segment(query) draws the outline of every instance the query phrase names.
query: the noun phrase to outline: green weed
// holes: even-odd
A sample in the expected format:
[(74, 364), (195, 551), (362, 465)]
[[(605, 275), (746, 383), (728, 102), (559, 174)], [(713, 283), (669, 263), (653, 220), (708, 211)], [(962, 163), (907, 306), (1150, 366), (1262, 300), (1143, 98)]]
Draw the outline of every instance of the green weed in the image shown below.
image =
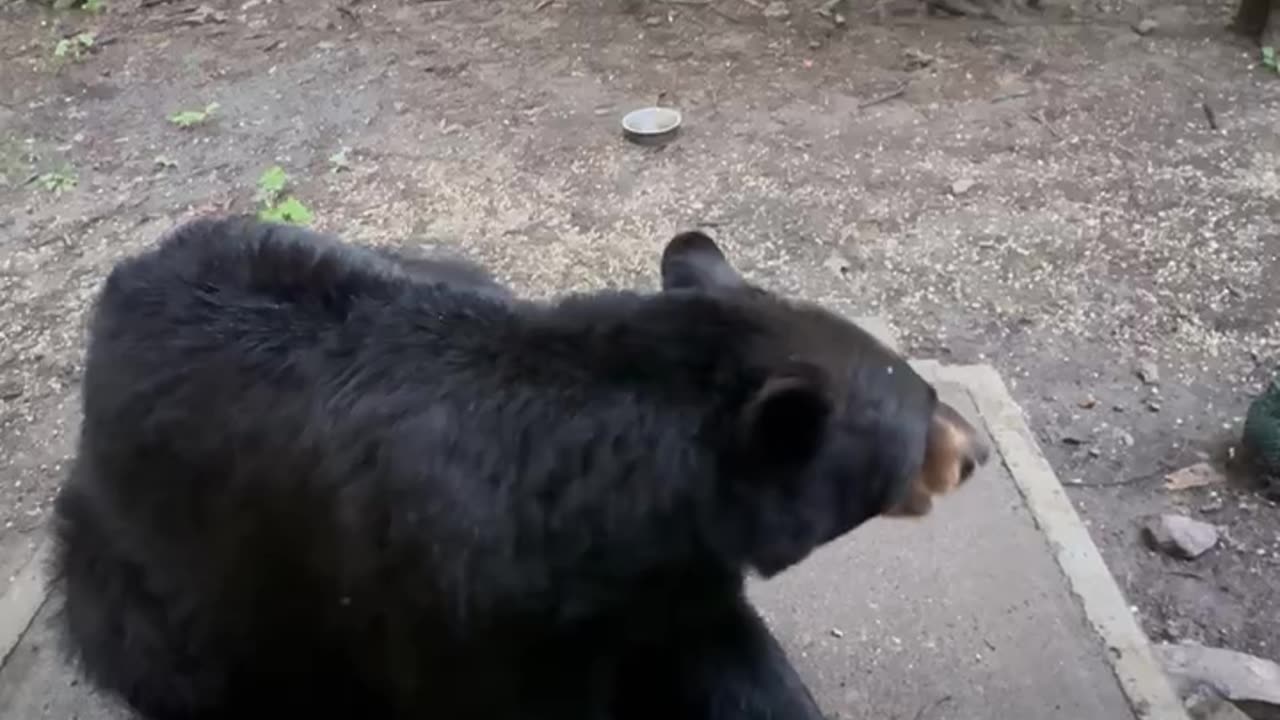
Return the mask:
[(202, 110), (191, 110), (181, 111), (172, 115), (168, 118), (169, 122), (180, 128), (187, 129), (201, 125), (208, 121), (219, 108), (218, 103), (214, 102), (209, 104)]
[(1263, 66), (1280, 75), (1280, 58), (1275, 47), (1268, 46), (1261, 49), (1262, 63)]
[(106, 4), (104, 0), (52, 0), (51, 7), (55, 10), (72, 10), (77, 9), (97, 13), (105, 10)]
[(69, 171), (53, 171), (37, 175), (36, 182), (47, 191), (59, 195), (76, 187), (78, 183), (78, 179)]
[(307, 226), (313, 222), (314, 216), (311, 210), (295, 197), (290, 196), (279, 203), (263, 208), (259, 213), (259, 218), (266, 221)]
[(314, 214), (307, 206), (295, 197), (284, 195), (289, 182), (289, 175), (279, 166), (274, 166), (264, 171), (257, 183), (257, 200), (260, 204), (259, 218), (265, 221), (309, 226), (314, 221)]
[(85, 31), (72, 36), (60, 39), (55, 45), (53, 53), (54, 58), (79, 60), (96, 44), (96, 36), (95, 32)]
[(331, 168), (332, 173), (337, 173), (351, 170), (351, 163), (349, 155), (352, 149), (344, 147), (328, 158)]

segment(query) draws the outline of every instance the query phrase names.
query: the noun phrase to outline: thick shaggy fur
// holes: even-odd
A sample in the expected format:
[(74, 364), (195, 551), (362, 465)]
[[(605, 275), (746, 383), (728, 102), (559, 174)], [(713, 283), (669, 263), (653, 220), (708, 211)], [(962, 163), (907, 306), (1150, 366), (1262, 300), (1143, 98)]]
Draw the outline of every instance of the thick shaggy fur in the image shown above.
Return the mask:
[(473, 265), (412, 259), (351, 246), (302, 230), (231, 218), (181, 225), (155, 249), (118, 264), (107, 280), (93, 316), (84, 384), (84, 420), (77, 461), (56, 506), (57, 572), (65, 598), (65, 636), (89, 678), (150, 718), (611, 719), (638, 718), (820, 718), (820, 713), (777, 644), (743, 598), (743, 572), (773, 574), (803, 559), (812, 549), (902, 502), (924, 462), (937, 397), (908, 366), (856, 327), (818, 308), (786, 301), (743, 283), (708, 237), (689, 232), (674, 239), (663, 257), (663, 293), (594, 293), (540, 305), (517, 300)]

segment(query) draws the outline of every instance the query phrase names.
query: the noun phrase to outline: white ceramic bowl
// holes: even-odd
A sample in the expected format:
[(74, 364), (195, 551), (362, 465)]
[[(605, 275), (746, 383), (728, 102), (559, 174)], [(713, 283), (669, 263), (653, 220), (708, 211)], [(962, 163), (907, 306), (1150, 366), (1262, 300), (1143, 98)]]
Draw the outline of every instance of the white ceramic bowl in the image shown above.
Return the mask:
[(623, 129), (628, 137), (639, 142), (664, 140), (673, 136), (680, 126), (682, 119), (681, 113), (675, 109), (659, 107), (648, 107), (633, 111), (624, 116), (622, 120)]

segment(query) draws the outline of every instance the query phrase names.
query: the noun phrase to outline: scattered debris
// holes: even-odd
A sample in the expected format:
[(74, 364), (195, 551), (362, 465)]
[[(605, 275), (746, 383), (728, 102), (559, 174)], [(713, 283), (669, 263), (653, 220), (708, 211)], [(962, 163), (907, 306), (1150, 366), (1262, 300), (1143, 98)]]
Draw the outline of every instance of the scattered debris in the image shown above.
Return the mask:
[(1151, 385), (1158, 385), (1160, 380), (1158, 367), (1152, 360), (1144, 360), (1139, 362), (1135, 370), (1135, 374), (1144, 384)]
[(842, 638), (846, 635), (841, 629), (837, 628), (833, 628), (829, 631), (831, 635), (836, 638)]
[(814, 12), (820, 16), (826, 18), (838, 27), (844, 27), (847, 21), (845, 15), (840, 10), (844, 7), (845, 0), (827, 0), (818, 8)]
[(1097, 399), (1091, 395), (1089, 395), (1078, 402), (1078, 406), (1083, 409), (1093, 409), (1098, 403)]
[(904, 58), (905, 70), (910, 71), (917, 70), (926, 68), (934, 64), (936, 60), (934, 56), (912, 48), (908, 48), (903, 52)]
[(1148, 520), (1144, 528), (1147, 539), (1154, 548), (1172, 556), (1184, 559), (1195, 559), (1216, 545), (1219, 539), (1219, 530), (1213, 525), (1178, 514), (1165, 514)]
[(1043, 110), (1036, 112), (1028, 113), (1028, 117), (1039, 124), (1044, 127), (1047, 132), (1057, 140), (1062, 140), (1061, 134), (1053, 127), (1045, 116)]
[(1149, 18), (1145, 18), (1132, 25), (1132, 29), (1140, 36), (1146, 36), (1152, 33), (1159, 27), (1159, 23), (1153, 19)]
[(1201, 462), (1175, 471), (1165, 476), (1165, 490), (1177, 491), (1220, 484), (1226, 481), (1226, 477), (1207, 462)]
[(1218, 512), (1224, 508), (1225, 504), (1222, 498), (1214, 496), (1207, 502), (1200, 506), (1199, 511), (1204, 514), (1210, 514)]
[(7, 382), (0, 385), (0, 400), (7, 401), (18, 399), (24, 394), (24, 390), (22, 386), (16, 382)]
[(833, 253), (824, 263), (825, 267), (838, 277), (844, 278), (849, 276), (850, 271), (850, 265), (846, 258), (837, 253)]
[(182, 18), (181, 22), (190, 25), (201, 25), (211, 23), (215, 23), (222, 24), (227, 22), (227, 13), (216, 10), (208, 5), (202, 4), (191, 10)]
[(763, 10), (763, 14), (766, 18), (774, 20), (784, 20), (790, 17), (791, 12), (789, 6), (781, 0), (774, 0), (766, 5)]
[(663, 17), (656, 15), (650, 15), (643, 20), (644, 24), (650, 27), (656, 27), (664, 24), (666, 21)]
[(1217, 121), (1215, 112), (1207, 102), (1201, 102), (1201, 108), (1205, 116), (1210, 129), (1215, 131), (1219, 129), (1219, 125)]
[(962, 178), (953, 182), (950, 187), (950, 191), (953, 196), (959, 197), (967, 193), (973, 188), (975, 183), (971, 180), (966, 178)]
[(904, 82), (898, 87), (893, 90), (865, 101), (859, 104), (859, 109), (865, 109), (883, 103), (904, 95), (909, 84)]
[(1022, 90), (993, 97), (990, 102), (994, 104), (1020, 98), (1026, 97), (1033, 94), (1033, 90)]
[(160, 170), (172, 169), (176, 169), (178, 165), (177, 161), (165, 155), (160, 155), (153, 158), (153, 163), (156, 168)]
[(1280, 665), (1272, 661), (1232, 650), (1204, 646), (1192, 641), (1174, 644), (1159, 644), (1153, 648), (1164, 669), (1178, 687), (1183, 696), (1190, 696), (1206, 686), (1233, 703), (1249, 717), (1260, 718), (1280, 716)]

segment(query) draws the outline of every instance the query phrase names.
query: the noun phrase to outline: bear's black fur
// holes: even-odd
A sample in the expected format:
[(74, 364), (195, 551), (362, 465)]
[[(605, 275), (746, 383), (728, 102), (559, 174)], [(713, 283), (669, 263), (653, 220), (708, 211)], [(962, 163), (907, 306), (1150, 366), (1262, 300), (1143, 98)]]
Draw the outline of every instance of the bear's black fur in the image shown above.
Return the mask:
[(56, 572), (64, 597), (64, 635), (88, 677), (150, 718), (593, 719), (820, 718), (818, 709), (776, 642), (743, 597), (743, 572), (776, 573), (902, 499), (921, 462), (937, 395), (908, 365), (857, 327), (814, 306), (785, 300), (743, 282), (710, 239), (696, 232), (677, 235), (664, 252), (662, 293), (599, 292), (539, 304), (518, 300), (473, 265), (397, 258), (294, 228), (230, 218), (181, 225), (155, 249), (120, 263), (109, 275), (92, 316), (83, 391), (84, 416), (78, 456), (56, 507)]

